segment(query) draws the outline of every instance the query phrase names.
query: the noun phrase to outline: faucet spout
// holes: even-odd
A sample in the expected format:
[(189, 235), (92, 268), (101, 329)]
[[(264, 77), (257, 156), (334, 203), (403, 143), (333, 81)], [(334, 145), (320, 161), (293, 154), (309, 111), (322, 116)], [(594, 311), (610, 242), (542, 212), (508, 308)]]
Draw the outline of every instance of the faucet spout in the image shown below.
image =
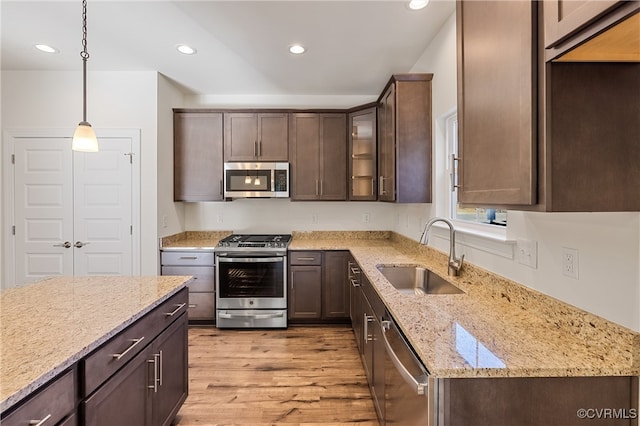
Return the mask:
[(430, 220), (426, 224), (420, 240), (420, 244), (426, 245), (428, 241), (429, 231), (433, 224), (440, 221), (448, 225), (450, 232), (450, 244), (448, 266), (448, 275), (453, 276), (458, 276), (463, 264), (464, 256), (463, 254), (460, 258), (456, 258), (455, 249), (455, 229), (453, 223), (448, 219), (439, 217), (435, 217)]

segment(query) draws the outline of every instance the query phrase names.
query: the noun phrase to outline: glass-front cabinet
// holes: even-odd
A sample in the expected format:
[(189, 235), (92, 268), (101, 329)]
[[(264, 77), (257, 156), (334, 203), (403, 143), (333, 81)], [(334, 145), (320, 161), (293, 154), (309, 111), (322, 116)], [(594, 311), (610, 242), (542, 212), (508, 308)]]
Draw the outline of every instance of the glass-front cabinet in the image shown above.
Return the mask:
[(377, 195), (376, 184), (377, 169), (376, 164), (377, 129), (376, 122), (377, 113), (375, 106), (354, 112), (349, 114), (349, 147), (350, 151), (349, 166), (349, 200), (366, 200), (364, 201), (376, 200)]

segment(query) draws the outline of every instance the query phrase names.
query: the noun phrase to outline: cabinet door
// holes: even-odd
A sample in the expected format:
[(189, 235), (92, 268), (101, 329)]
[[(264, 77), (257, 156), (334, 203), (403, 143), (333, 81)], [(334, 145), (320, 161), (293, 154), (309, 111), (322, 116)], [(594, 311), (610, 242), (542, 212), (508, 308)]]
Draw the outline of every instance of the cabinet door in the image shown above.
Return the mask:
[(290, 141), (289, 148), (290, 152), (291, 198), (294, 200), (314, 200), (318, 199), (320, 192), (320, 173), (319, 166), (320, 150), (319, 115), (311, 113), (295, 113), (290, 115)]
[(322, 274), (322, 266), (290, 266), (290, 292), (288, 299), (289, 310), (288, 314), (290, 319), (320, 319), (322, 314), (321, 308)]
[(261, 161), (288, 161), (288, 113), (260, 113), (258, 116), (258, 159)]
[(152, 346), (151, 354), (153, 358), (153, 377), (155, 383), (153, 391), (153, 425), (169, 425), (174, 418), (188, 394), (187, 325), (187, 315), (184, 314), (156, 338)]
[(621, 0), (545, 0), (543, 4), (544, 12), (544, 32), (545, 47), (552, 47), (560, 43), (565, 39), (611, 9), (623, 3)]
[(84, 420), (83, 424), (92, 426), (137, 425), (143, 426), (151, 424), (151, 400), (153, 384), (153, 367), (151, 353), (148, 347), (141, 352), (82, 403), (84, 415)]
[(322, 306), (323, 318), (342, 318), (346, 319), (350, 317), (350, 284), (348, 278), (349, 252), (343, 251), (325, 251), (323, 262), (323, 302)]
[(376, 165), (377, 161), (377, 109), (374, 107), (349, 114), (349, 154), (348, 158), (349, 166), (349, 171), (348, 180), (349, 184), (348, 193), (349, 200), (360, 200), (369, 201), (376, 200), (377, 196), (376, 181), (377, 183), (377, 169)]
[(395, 201), (395, 85), (391, 84), (383, 96), (379, 108), (379, 162), (378, 199), (381, 201)]
[(223, 199), (222, 182), (223, 177), (222, 138), (222, 114), (206, 112), (174, 112), (174, 201), (218, 201)]
[(224, 161), (255, 161), (258, 157), (258, 127), (257, 114), (253, 113), (224, 113), (224, 123), (225, 127), (224, 134)]
[(321, 200), (327, 200), (342, 201), (347, 199), (347, 155), (346, 114), (320, 114), (320, 142), (321, 146), (320, 173), (320, 186), (319, 191)]
[(460, 158), (458, 182), (460, 186), (458, 200), (462, 203), (492, 205), (531, 205), (536, 203), (537, 96), (536, 87), (536, 29), (537, 23), (536, 2), (504, 1), (491, 2), (481, 1), (457, 2), (458, 65), (458, 100), (459, 154)]

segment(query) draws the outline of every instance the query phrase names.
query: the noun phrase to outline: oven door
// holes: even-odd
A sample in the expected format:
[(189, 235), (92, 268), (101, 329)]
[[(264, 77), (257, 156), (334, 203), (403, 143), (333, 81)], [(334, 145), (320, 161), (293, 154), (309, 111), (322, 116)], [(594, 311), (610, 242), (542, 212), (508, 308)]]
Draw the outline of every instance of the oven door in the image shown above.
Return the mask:
[(286, 309), (287, 305), (286, 293), (287, 277), (286, 268), (287, 256), (259, 257), (246, 254), (227, 254), (227, 256), (216, 256), (216, 271), (217, 275), (216, 286), (217, 309)]

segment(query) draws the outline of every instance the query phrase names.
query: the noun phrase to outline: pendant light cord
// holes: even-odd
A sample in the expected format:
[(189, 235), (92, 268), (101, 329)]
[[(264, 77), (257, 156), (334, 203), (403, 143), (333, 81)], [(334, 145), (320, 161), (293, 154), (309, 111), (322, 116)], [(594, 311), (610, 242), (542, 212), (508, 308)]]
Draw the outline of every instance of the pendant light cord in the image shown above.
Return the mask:
[(82, 5), (82, 44), (83, 50), (79, 53), (83, 61), (83, 123), (87, 123), (87, 79), (86, 77), (87, 61), (90, 55), (87, 50), (87, 0), (83, 0)]

